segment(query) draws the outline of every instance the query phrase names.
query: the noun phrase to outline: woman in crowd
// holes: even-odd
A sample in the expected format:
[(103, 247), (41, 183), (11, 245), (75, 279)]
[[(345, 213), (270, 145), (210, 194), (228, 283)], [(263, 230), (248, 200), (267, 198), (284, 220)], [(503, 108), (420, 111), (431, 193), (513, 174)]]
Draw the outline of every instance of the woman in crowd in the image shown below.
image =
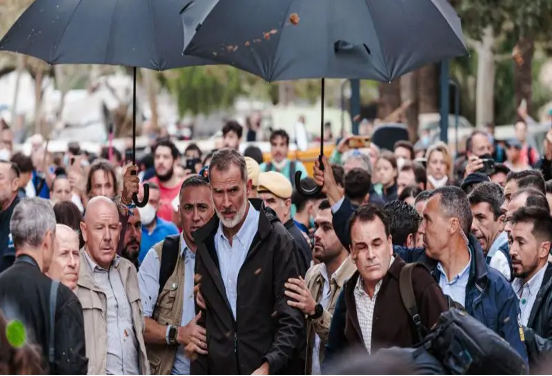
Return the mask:
[(428, 148), (427, 153), (426, 152), (427, 166), (427, 172), (428, 190), (436, 189), (448, 185), (453, 185), (452, 177), (452, 158), (447, 146), (443, 142), (439, 142)]
[(382, 191), (381, 196), (384, 202), (392, 201), (398, 198), (397, 183), (398, 172), (396, 159), (393, 153), (389, 151), (382, 151), (379, 155), (376, 161), (376, 169), (379, 182), (382, 186)]

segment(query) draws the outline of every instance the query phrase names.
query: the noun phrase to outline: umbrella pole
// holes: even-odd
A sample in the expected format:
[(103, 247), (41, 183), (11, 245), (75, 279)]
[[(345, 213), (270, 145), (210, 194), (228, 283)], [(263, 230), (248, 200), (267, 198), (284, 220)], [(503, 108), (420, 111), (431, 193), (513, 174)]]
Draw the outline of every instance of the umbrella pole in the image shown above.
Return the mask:
[[(136, 97), (137, 75), (137, 68), (133, 66), (133, 99), (132, 130), (132, 160), (134, 167), (136, 164), (136, 116)], [(149, 198), (149, 187), (147, 183), (143, 185), (143, 199), (144, 200), (140, 201), (136, 193), (133, 196), (133, 201), (137, 207), (145, 207), (148, 202)], [(138, 171), (133, 171), (134, 176)]]
[(320, 131), (321, 131), (320, 135), (321, 139), (320, 144), (320, 159), (324, 154), (324, 118), (325, 96), (325, 78), (322, 78), (321, 81), (321, 126)]

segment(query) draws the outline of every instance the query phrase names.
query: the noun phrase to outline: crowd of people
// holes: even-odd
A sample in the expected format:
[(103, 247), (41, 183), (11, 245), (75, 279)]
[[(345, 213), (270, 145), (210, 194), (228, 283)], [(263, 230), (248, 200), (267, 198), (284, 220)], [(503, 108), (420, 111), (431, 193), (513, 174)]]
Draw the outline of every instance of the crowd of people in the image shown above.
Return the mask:
[[(552, 266), (549, 262), (552, 240), (552, 134), (544, 141), (542, 157), (528, 142), (526, 123), (516, 125), (517, 139), (496, 141), (491, 129), (475, 130), (466, 142), (466, 154), (454, 156), (447, 145), (439, 142), (424, 148), (399, 140), (390, 151), (373, 144), (363, 149), (350, 149), (349, 136), (339, 140), (331, 155), (316, 162), (312, 177), (300, 160), (289, 160), (290, 136), (281, 129), (270, 134), (271, 156), (268, 162), (254, 145), (239, 153), (243, 130), (239, 123), (232, 120), (223, 126), (222, 148), (206, 152), (191, 143), (182, 154), (169, 138), (157, 138), (144, 157), (133, 166), (125, 152), (106, 147), (96, 156), (85, 152), (74, 142), (63, 154), (51, 155), (39, 135), (33, 138), (31, 155), (15, 152), (9, 127), (2, 129), (0, 149), (8, 158), (0, 163), (0, 373), (69, 374), (317, 374), (335, 372), (350, 364), (348, 354), (367, 359), (386, 348), (415, 349), (448, 310), (457, 309), (479, 321), (489, 333), (500, 336), (514, 357), (519, 357), (533, 374), (549, 363), (552, 353)], [(321, 188), (318, 193), (305, 195), (294, 184), (295, 171), (301, 171), (305, 189)], [(142, 202), (146, 183), (149, 197), (146, 206), (137, 207), (135, 198)], [(395, 365), (388, 363), (387, 373), (396, 373)], [(411, 292), (410, 304), (405, 297), (405, 287)]]

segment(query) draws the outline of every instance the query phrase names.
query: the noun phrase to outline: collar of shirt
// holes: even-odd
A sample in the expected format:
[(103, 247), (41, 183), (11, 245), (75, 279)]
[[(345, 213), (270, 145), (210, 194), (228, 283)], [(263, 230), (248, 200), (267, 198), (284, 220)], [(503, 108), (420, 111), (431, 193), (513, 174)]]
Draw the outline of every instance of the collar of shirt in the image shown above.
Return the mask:
[(468, 262), (464, 269), (450, 281), (441, 263), (440, 262), (437, 264), (437, 268), (440, 272), (445, 278), (447, 284), (449, 285), (453, 285), (457, 283), (460, 279), (468, 279), (471, 265), (471, 261), (472, 255), (471, 251), (468, 246), (468, 248), (470, 257)]
[[(342, 275), (347, 268), (347, 264), (353, 261), (348, 256), (333, 274), (332, 273), (331, 280), (334, 281), (340, 287), (342, 287), (343, 283), (345, 282), (342, 277), (344, 277)], [(330, 284), (330, 279), (328, 278), (327, 269), (325, 264), (322, 264), (322, 266), (320, 270), (320, 274), (326, 283)]]
[(506, 232), (505, 231), (500, 233), (491, 246), (487, 254), (487, 257), (492, 258), (494, 255), (499, 249), (503, 244), (508, 242), (508, 237)]
[[(86, 262), (87, 260), (88, 265), (92, 271), (92, 272), (101, 271), (107, 271), (106, 269), (98, 265), (92, 258), (88, 253), (88, 252), (85, 248), (85, 253), (84, 251)], [(111, 265), (117, 268), (120, 261), (120, 257), (119, 255), (115, 255), (115, 257)]]
[(181, 257), (183, 257), (185, 261), (185, 263), (189, 262), (191, 260), (195, 260), (195, 252), (192, 252), (188, 246), (183, 236), (183, 233), (180, 234), (181, 252)]
[[(382, 284), (383, 278), (378, 281), (374, 290), (374, 294), (372, 298), (371, 299), (367, 293), (366, 293), (364, 289), (362, 276), (359, 275), (354, 291), (355, 291), (355, 294), (362, 296), (366, 296), (372, 300), (376, 297)], [(388, 271), (395, 259), (394, 256), (391, 256)]]
[(293, 220), (294, 222), (299, 229), (303, 232), (308, 234), (308, 228), (303, 224), (299, 222), (294, 219)]
[(512, 283), (512, 287), (520, 299), (524, 288), (527, 288), (529, 295), (536, 295), (538, 292), (542, 284), (547, 265), (546, 263), (527, 283), (523, 284), (523, 280), (520, 278), (515, 278)]
[[(255, 222), (256, 222), (255, 217), (256, 212), (258, 213), (251, 203), (248, 203), (249, 207), (248, 212), (246, 218), (238, 232), (235, 234), (233, 238), (238, 240), (242, 244), (246, 244), (245, 234), (251, 230), (250, 225), (255, 227), (255, 233), (257, 232), (258, 226)], [(219, 226), (216, 235), (217, 237), (221, 237), (228, 241), (228, 240), (224, 234), (222, 221), (219, 221)]]

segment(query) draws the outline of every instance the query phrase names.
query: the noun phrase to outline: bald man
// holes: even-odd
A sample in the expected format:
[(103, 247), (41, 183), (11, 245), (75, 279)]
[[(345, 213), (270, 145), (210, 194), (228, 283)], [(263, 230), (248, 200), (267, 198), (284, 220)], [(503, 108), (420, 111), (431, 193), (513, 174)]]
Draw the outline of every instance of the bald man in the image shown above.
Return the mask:
[(117, 245), (119, 241), (121, 227), (117, 206), (108, 198), (98, 195), (88, 202), (85, 218), (81, 225), (85, 247), (80, 253), (81, 265), (78, 282), (77, 295), (83, 307), (86, 341), (86, 350), (89, 361), (88, 374), (123, 374), (128, 375), (149, 374), (149, 369), (143, 336), (144, 326), (136, 268), (130, 261), (117, 255)]
[(79, 238), (77, 232), (65, 225), (57, 223), (56, 228), (54, 252), (49, 270), (46, 274), (52, 279), (58, 280), (63, 284), (74, 292), (77, 286), (78, 275), (80, 267), (79, 248)]

